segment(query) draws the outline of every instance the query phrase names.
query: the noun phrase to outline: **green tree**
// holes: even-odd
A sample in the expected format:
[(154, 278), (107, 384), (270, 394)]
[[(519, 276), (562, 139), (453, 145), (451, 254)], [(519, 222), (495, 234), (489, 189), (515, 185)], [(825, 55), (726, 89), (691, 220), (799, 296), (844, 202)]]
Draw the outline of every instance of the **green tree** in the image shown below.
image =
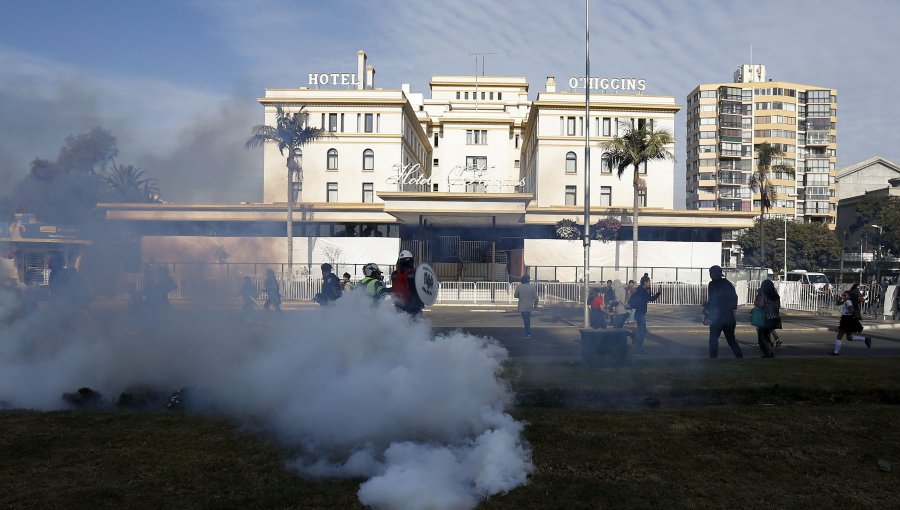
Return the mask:
[(760, 250), (759, 239), (759, 221), (740, 236), (737, 241), (744, 255), (744, 264), (758, 267), (779, 268), (785, 266), (789, 269), (819, 270), (827, 268), (840, 257), (840, 245), (834, 233), (824, 224), (787, 221), (787, 263), (785, 264), (784, 252), (785, 246), (777, 238), (784, 236), (784, 220), (768, 219), (762, 222), (765, 233), (766, 244), (764, 253)]
[(18, 212), (34, 212), (41, 221), (81, 225), (93, 219), (102, 186), (101, 175), (117, 155), (116, 139), (105, 129), (98, 127), (88, 133), (68, 136), (55, 161), (37, 158), (33, 160), (28, 175), (12, 187), (2, 206), (7, 214)]
[(620, 179), (630, 166), (633, 170), (633, 202), (632, 221), (633, 255), (632, 272), (636, 274), (638, 257), (638, 228), (640, 201), (640, 190), (646, 190), (646, 182), (638, 176), (640, 167), (651, 161), (660, 160), (676, 160), (670, 148), (674, 146), (674, 136), (668, 131), (664, 129), (655, 129), (652, 123), (643, 124), (639, 122), (637, 126), (627, 123), (621, 123), (624, 130), (621, 135), (615, 136), (612, 140), (602, 143), (601, 147), (605, 151), (601, 159), (602, 167), (610, 171), (615, 170)]
[[(776, 197), (776, 191), (770, 180), (772, 170), (785, 173), (794, 174), (794, 168), (784, 162), (785, 153), (777, 146), (765, 142), (756, 146), (757, 158), (757, 165), (756, 170), (752, 172), (748, 183), (751, 190), (760, 195), (760, 213), (759, 222), (764, 222), (766, 210), (770, 209)], [(760, 259), (765, 261), (765, 242), (764, 237), (766, 228), (758, 228), (759, 238)]]
[(851, 230), (856, 231), (867, 226), (877, 225), (882, 228), (867, 228), (866, 233), (876, 245), (896, 256), (900, 251), (900, 197), (879, 197), (867, 196), (856, 205), (857, 217), (856, 222), (851, 226)]
[(300, 107), (299, 111), (287, 114), (281, 106), (276, 106), (275, 126), (263, 125), (257, 125), (252, 128), (252, 137), (245, 143), (248, 149), (260, 146), (270, 142), (275, 143), (280, 153), (284, 156), (286, 151), (287, 183), (287, 234), (288, 268), (292, 270), (293, 252), (293, 232), (292, 228), (293, 204), (295, 200), (300, 201), (300, 197), (295, 195), (294, 183), (296, 179), (298, 187), (296, 191), (298, 195), (302, 189), (302, 147), (308, 143), (329, 135), (324, 129), (309, 126), (309, 115), (304, 106)]
[(114, 163), (100, 177), (103, 185), (102, 196), (105, 200), (116, 202), (133, 202), (144, 203), (159, 202), (159, 191), (155, 179), (146, 178), (143, 170), (138, 169), (132, 165), (121, 165)]

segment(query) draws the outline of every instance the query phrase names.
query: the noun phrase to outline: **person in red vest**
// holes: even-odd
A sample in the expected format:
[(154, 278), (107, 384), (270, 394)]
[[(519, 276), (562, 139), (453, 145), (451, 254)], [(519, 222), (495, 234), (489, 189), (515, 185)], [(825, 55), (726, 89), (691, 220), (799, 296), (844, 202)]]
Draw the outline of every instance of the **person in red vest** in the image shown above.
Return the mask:
[(392, 285), (390, 290), (393, 294), (395, 299), (395, 304), (399, 310), (403, 311), (413, 316), (419, 315), (424, 307), (423, 303), (415, 289), (415, 265), (413, 256), (411, 252), (407, 250), (402, 250), (399, 255), (395, 270), (391, 273), (391, 279)]

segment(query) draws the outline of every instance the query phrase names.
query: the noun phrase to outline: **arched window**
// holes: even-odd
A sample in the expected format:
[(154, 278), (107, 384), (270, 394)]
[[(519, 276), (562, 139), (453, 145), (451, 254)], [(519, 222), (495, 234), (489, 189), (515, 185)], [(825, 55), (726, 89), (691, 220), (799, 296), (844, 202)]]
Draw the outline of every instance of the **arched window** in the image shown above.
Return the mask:
[(374, 151), (370, 149), (365, 149), (363, 153), (363, 171), (374, 171)]
[(577, 173), (577, 157), (575, 153), (570, 151), (566, 155), (566, 173)]
[(328, 150), (327, 155), (327, 170), (338, 170), (338, 151), (333, 148)]

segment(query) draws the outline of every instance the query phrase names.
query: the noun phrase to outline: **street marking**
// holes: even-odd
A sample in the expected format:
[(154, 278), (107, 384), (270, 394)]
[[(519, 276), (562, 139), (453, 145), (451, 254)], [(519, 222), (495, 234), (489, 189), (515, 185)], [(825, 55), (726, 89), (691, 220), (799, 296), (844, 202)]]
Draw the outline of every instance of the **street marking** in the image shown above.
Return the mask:
[(508, 310), (502, 309), (470, 309), (469, 312), (476, 312), (476, 313), (480, 312), (489, 313), (494, 312), (492, 313), (501, 312), (505, 312)]

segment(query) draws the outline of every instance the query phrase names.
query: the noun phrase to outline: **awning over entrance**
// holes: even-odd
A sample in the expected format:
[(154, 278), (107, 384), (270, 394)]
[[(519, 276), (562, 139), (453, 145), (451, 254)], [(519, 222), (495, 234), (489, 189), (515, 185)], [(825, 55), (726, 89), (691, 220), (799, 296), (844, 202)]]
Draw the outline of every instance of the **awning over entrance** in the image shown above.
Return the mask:
[(393, 216), (401, 223), (414, 224), (424, 224), (438, 226), (484, 226), (482, 227), (524, 225), (527, 206), (533, 198), (533, 194), (519, 193), (452, 193), (430, 192), (379, 192), (378, 196), (384, 201), (384, 212)]

